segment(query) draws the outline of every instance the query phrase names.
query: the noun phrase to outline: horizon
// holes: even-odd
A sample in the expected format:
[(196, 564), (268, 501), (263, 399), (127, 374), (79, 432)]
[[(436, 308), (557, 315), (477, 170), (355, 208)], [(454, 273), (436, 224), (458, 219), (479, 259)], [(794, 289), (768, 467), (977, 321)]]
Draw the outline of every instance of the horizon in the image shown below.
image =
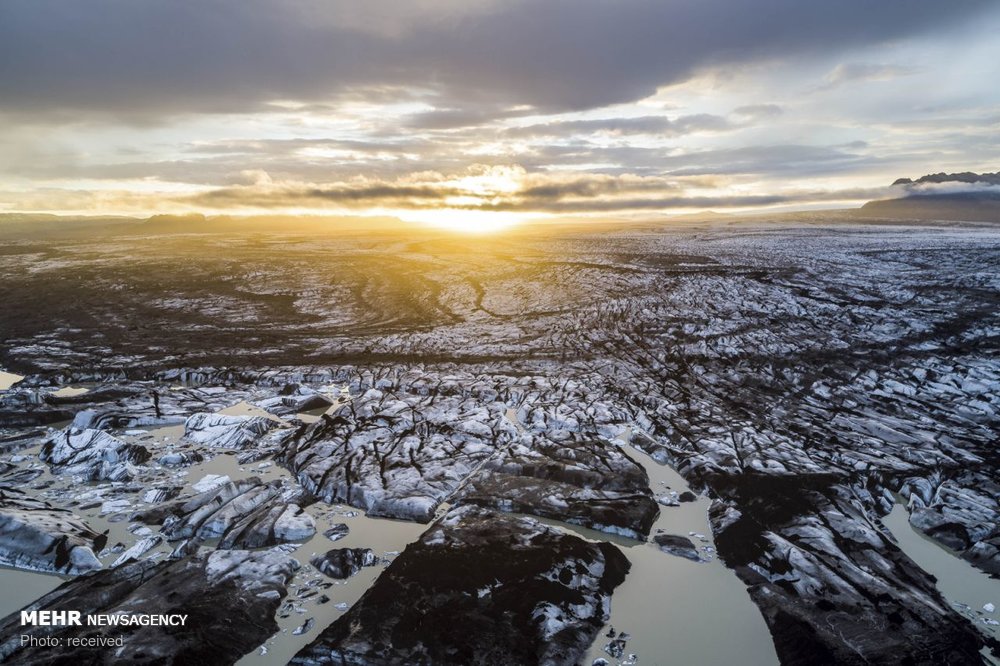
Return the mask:
[(657, 220), (698, 213), (746, 214), (855, 208), (870, 200), (900, 196), (894, 180), (928, 173), (995, 170), (1000, 92), (982, 82), (1000, 79), (995, 35), (1000, 25), (1000, 5), (982, 0), (824, 6), (774, 0), (756, 8), (732, 1), (653, 3), (550, 2), (539, 4), (427, 0), (401, 7), (388, 1), (353, 5), (306, 0), (290, 6), (274, 2), (150, 5), (101, 0), (83, 8), (66, 0), (6, 3), (0, 11), (0, 51), (7, 66), (0, 74), (0, 213), (149, 217), (155, 214), (381, 216), (463, 230), (495, 229), (526, 221), (568, 218)]

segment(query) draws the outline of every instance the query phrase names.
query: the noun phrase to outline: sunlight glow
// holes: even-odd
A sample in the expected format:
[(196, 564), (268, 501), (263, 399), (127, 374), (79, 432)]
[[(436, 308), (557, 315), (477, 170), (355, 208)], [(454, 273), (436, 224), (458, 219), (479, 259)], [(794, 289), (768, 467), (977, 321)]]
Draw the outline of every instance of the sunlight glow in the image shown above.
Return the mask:
[(437, 228), (464, 233), (492, 233), (505, 230), (538, 216), (519, 213), (482, 211), (444, 208), (445, 209), (410, 211), (398, 211), (397, 216), (403, 221), (423, 224)]
[(473, 168), (476, 172), (471, 175), (442, 183), (446, 185), (450, 185), (462, 190), (471, 195), (482, 197), (492, 197), (503, 194), (511, 194), (521, 189), (523, 179), (526, 173), (521, 166), (487, 166), (477, 165)]

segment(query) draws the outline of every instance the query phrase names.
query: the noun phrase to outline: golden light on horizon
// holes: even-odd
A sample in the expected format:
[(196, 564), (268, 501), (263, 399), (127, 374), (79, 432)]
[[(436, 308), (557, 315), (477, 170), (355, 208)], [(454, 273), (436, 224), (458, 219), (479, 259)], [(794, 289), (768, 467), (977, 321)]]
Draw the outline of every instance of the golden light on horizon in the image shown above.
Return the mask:
[(418, 223), (437, 228), (461, 233), (474, 234), (495, 233), (508, 229), (532, 219), (539, 218), (536, 214), (445, 208), (427, 210), (403, 211), (397, 212), (397, 217), (405, 222)]
[(404, 221), (420, 223), (443, 229), (465, 233), (491, 233), (506, 229), (538, 215), (505, 211), (477, 210), (477, 207), (485, 207), (508, 201), (522, 189), (525, 170), (519, 166), (477, 166), (471, 167), (472, 174), (437, 183), (444, 190), (451, 190), (455, 193), (445, 197), (441, 208), (400, 211), (395, 214)]
[(502, 195), (509, 195), (515, 193), (521, 189), (525, 170), (519, 166), (493, 166), (481, 167), (477, 165), (472, 167), (474, 173), (451, 181), (446, 181), (443, 185), (451, 185), (466, 192), (470, 195), (487, 198)]

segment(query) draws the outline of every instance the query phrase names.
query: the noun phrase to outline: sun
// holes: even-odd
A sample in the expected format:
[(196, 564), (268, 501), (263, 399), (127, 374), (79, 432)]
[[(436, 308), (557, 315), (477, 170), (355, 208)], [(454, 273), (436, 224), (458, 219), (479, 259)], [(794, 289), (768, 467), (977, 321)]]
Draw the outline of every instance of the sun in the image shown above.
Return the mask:
[(472, 169), (472, 174), (443, 183), (462, 191), (469, 196), (487, 198), (514, 194), (522, 188), (522, 181), (525, 175), (525, 170), (518, 166), (486, 166), (478, 165)]
[(404, 221), (422, 224), (433, 227), (462, 233), (477, 234), (493, 233), (505, 230), (518, 225), (533, 216), (519, 213), (447, 208), (422, 210), (400, 212), (396, 215)]
[(522, 222), (532, 216), (528, 214), (514, 211), (498, 211), (493, 209), (498, 205), (516, 200), (518, 192), (522, 190), (525, 170), (518, 166), (497, 166), (475, 165), (467, 175), (439, 182), (438, 186), (449, 191), (449, 195), (444, 198), (440, 208), (401, 211), (398, 216), (405, 221), (417, 222), (439, 228), (466, 233), (489, 233), (504, 230)]

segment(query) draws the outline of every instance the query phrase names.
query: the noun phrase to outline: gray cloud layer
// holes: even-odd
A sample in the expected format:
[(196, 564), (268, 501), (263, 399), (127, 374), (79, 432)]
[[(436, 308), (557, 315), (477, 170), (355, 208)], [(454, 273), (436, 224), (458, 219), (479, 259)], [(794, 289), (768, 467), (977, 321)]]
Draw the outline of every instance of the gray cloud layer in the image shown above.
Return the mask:
[(62, 112), (109, 114), (117, 118), (150, 119), (171, 113), (246, 110), (272, 99), (324, 100), (358, 86), (387, 85), (424, 87), (438, 95), (438, 108), (500, 110), (520, 103), (551, 111), (591, 108), (644, 97), (663, 84), (680, 81), (702, 67), (804, 53), (842, 50), (912, 35), (972, 17), (995, 4), (995, 0), (888, 0), (876, 3), (860, 0), (816, 3), (799, 0), (619, 0), (548, 0), (544, 2), (487, 3), (483, 8), (456, 10), (456, 2), (417, 4), (416, 27), (407, 29), (397, 16), (405, 5), (374, 1), (365, 20), (356, 20), (349, 1), (210, 0), (158, 2), (141, 0), (6, 0), (0, 3), (0, 110), (29, 113)]
[(685, 193), (686, 183), (660, 177), (615, 176), (595, 174), (579, 174), (568, 176), (529, 176), (526, 185), (514, 192), (494, 192), (476, 196), (467, 202), (448, 202), (450, 198), (470, 195), (467, 191), (444, 182), (413, 184), (394, 181), (381, 181), (320, 186), (308, 185), (251, 185), (222, 188), (191, 196), (181, 197), (178, 201), (193, 207), (276, 209), (310, 207), (342, 210), (379, 208), (434, 209), (445, 207), (480, 211), (568, 213), (650, 211), (681, 208), (727, 208), (872, 198), (885, 194), (885, 188), (832, 191), (805, 191), (777, 194), (721, 195), (691, 195)]

